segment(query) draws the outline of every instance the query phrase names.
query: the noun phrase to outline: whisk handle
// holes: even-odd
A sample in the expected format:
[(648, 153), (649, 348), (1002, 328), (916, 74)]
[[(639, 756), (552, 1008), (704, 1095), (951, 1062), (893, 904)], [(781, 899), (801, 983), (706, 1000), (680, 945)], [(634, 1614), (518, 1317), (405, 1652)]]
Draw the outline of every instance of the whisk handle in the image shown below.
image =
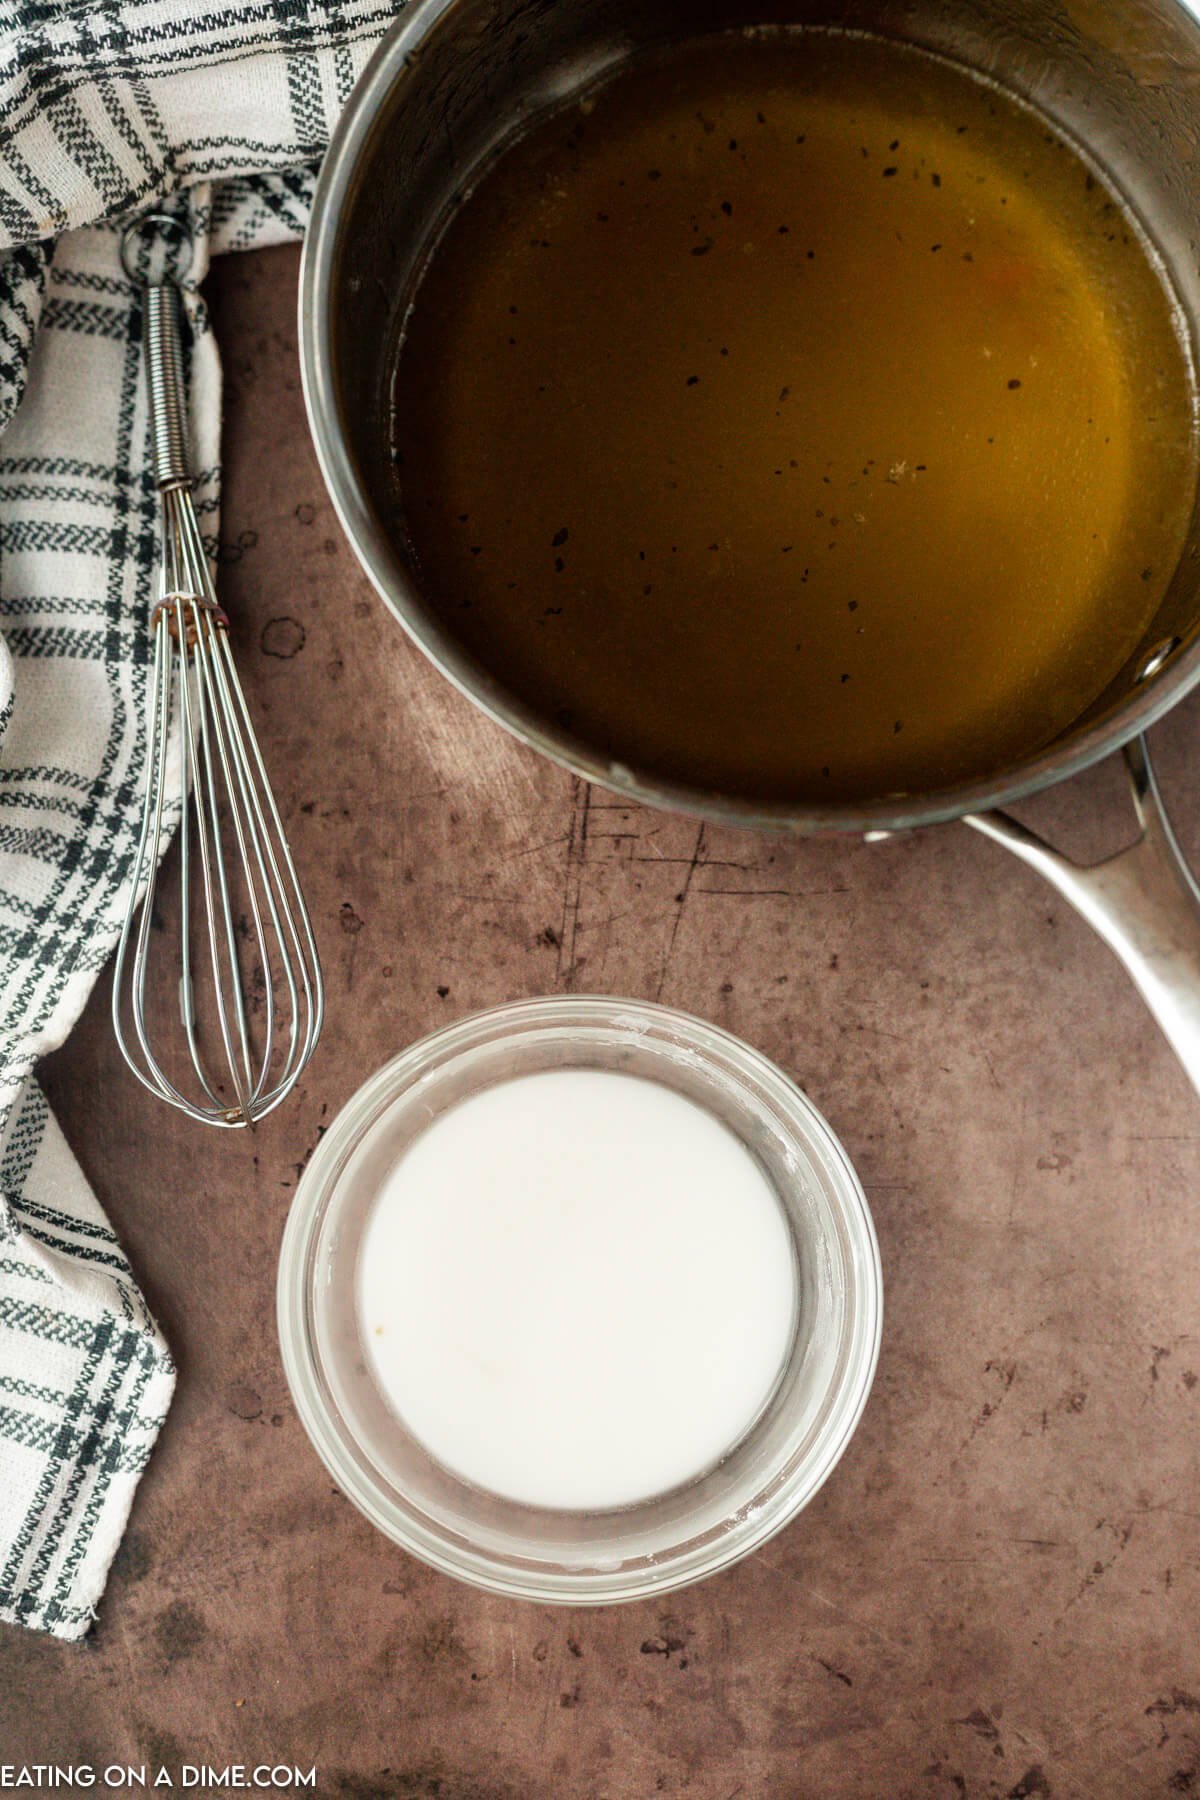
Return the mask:
[(154, 476), (159, 487), (190, 482), (191, 476), (187, 451), (187, 416), (183, 370), (179, 290), (173, 282), (149, 284), (144, 290), (144, 343), (148, 382)]

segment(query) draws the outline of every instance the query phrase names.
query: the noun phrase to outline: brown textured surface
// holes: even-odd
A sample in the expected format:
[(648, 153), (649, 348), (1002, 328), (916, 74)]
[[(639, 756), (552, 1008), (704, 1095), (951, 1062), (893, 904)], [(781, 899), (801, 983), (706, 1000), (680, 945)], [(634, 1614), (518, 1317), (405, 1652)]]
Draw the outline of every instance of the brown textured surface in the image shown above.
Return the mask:
[[(73, 1649), (8, 1630), (0, 1636), (0, 1761), (317, 1762), (321, 1794), (524, 1800), (529, 1796), (645, 1797), (1076, 1796), (1083, 1800), (1200, 1793), (1200, 1249), (1198, 1105), (1108, 953), (1033, 877), (960, 827), (884, 844), (791, 845), (614, 804), (511, 743), (424, 665), (359, 574), (326, 502), (306, 437), (295, 361), (293, 252), (230, 261), (211, 281), (229, 381), (223, 581), (249, 691), (313, 903), (331, 991), (327, 1032), (299, 1099), (248, 1142), (176, 1124), (126, 1078), (109, 1037), (106, 984), (45, 1078), (61, 1123), (123, 1238), (180, 1360), (181, 1384), (90, 1643)], [(879, 1377), (858, 1436), (829, 1484), (801, 1519), (747, 1563), (664, 1604), (575, 1614), (514, 1604), (458, 1587), (392, 1549), (333, 1491), (296, 1421), (280, 1371), (272, 1314), (276, 1250), (287, 1202), (320, 1123), (387, 1054), (444, 1020), (495, 1001), (566, 987), (661, 997), (734, 1028), (791, 1070), (842, 1135), (867, 1184), (881, 1239), (888, 1304)], [(1117, 842), (1130, 824), (1113, 772), (1042, 798), (1031, 811), (1081, 850)], [(1188, 770), (1200, 709), (1191, 704), (1158, 731), (1161, 771), (1189, 850), (1200, 851), (1200, 807)]]

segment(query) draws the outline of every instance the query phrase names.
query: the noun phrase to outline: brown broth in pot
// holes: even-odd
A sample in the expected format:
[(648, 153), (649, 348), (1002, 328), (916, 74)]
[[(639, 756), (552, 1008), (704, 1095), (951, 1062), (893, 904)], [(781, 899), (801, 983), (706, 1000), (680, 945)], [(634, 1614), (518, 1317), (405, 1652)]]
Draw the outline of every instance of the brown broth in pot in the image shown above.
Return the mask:
[(808, 31), (723, 37), (632, 66), (506, 147), (450, 218), (411, 300), (395, 363), (390, 449), (416, 581), (458, 641), (532, 709), (639, 774), (768, 801), (876, 798), (988, 775), (1050, 742), (1091, 704), (1128, 658), (1156, 611), (1183, 548), (1196, 480), (1195, 389), (1175, 305), (1145, 236), (1096, 170), (1039, 115), (959, 67), (881, 39)]

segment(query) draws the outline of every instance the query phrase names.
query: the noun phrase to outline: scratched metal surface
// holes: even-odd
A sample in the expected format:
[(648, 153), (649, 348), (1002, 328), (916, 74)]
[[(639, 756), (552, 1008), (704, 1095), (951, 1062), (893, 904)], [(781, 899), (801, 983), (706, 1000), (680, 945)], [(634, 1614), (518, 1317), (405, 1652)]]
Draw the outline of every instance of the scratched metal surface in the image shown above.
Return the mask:
[[(293, 252), (229, 261), (211, 281), (229, 383), (223, 579), (251, 699), (311, 893), (330, 986), (329, 1026), (299, 1099), (248, 1142), (177, 1125), (132, 1087), (110, 1043), (104, 985), (46, 1079), (62, 1124), (124, 1238), (181, 1361), (180, 1390), (91, 1641), (75, 1650), (10, 1631), (0, 1637), (0, 1745), (4, 1760), (316, 1761), (322, 1794), (522, 1800), (531, 1795), (748, 1797), (1067, 1796), (1121, 1800), (1200, 1792), (1200, 1220), (1200, 1108), (1104, 948), (1028, 874), (959, 827), (885, 844), (790, 845), (617, 804), (520, 749), (425, 667), (358, 573), (330, 512), (308, 444), (296, 374)], [(321, 1125), (382, 1058), (442, 1021), (497, 1001), (559, 988), (655, 996), (730, 1026), (790, 1070), (837, 1127), (864, 1176), (880, 1233), (888, 1303), (880, 1374), (860, 1431), (837, 1473), (804, 1517), (747, 1563), (664, 1604), (573, 1614), (514, 1604), (457, 1587), (388, 1546), (335, 1493), (305, 1442), (283, 1384), (271, 1315), (275, 1258), (286, 1205)], [(1037, 816), (1083, 850), (1118, 841), (1129, 819), (1109, 771), (1038, 802)], [(1189, 774), (1200, 715), (1192, 705), (1158, 733), (1163, 775), (1187, 843), (1200, 851), (1200, 798)], [(647, 1317), (646, 1355), (688, 1358), (688, 1340), (664, 1343)]]

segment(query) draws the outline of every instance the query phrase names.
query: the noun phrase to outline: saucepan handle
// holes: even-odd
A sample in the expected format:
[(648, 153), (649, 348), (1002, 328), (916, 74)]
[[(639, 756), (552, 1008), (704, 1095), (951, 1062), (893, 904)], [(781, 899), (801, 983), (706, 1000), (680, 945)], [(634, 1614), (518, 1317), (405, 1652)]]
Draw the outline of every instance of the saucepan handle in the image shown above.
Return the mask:
[(1081, 913), (1121, 960), (1195, 1087), (1200, 1093), (1200, 888), (1184, 860), (1159, 794), (1145, 739), (1139, 736), (1126, 746), (1124, 755), (1142, 833), (1133, 845), (1094, 865), (1078, 865), (1005, 813), (996, 811), (965, 816), (965, 822), (1013, 852), (1047, 879)]

